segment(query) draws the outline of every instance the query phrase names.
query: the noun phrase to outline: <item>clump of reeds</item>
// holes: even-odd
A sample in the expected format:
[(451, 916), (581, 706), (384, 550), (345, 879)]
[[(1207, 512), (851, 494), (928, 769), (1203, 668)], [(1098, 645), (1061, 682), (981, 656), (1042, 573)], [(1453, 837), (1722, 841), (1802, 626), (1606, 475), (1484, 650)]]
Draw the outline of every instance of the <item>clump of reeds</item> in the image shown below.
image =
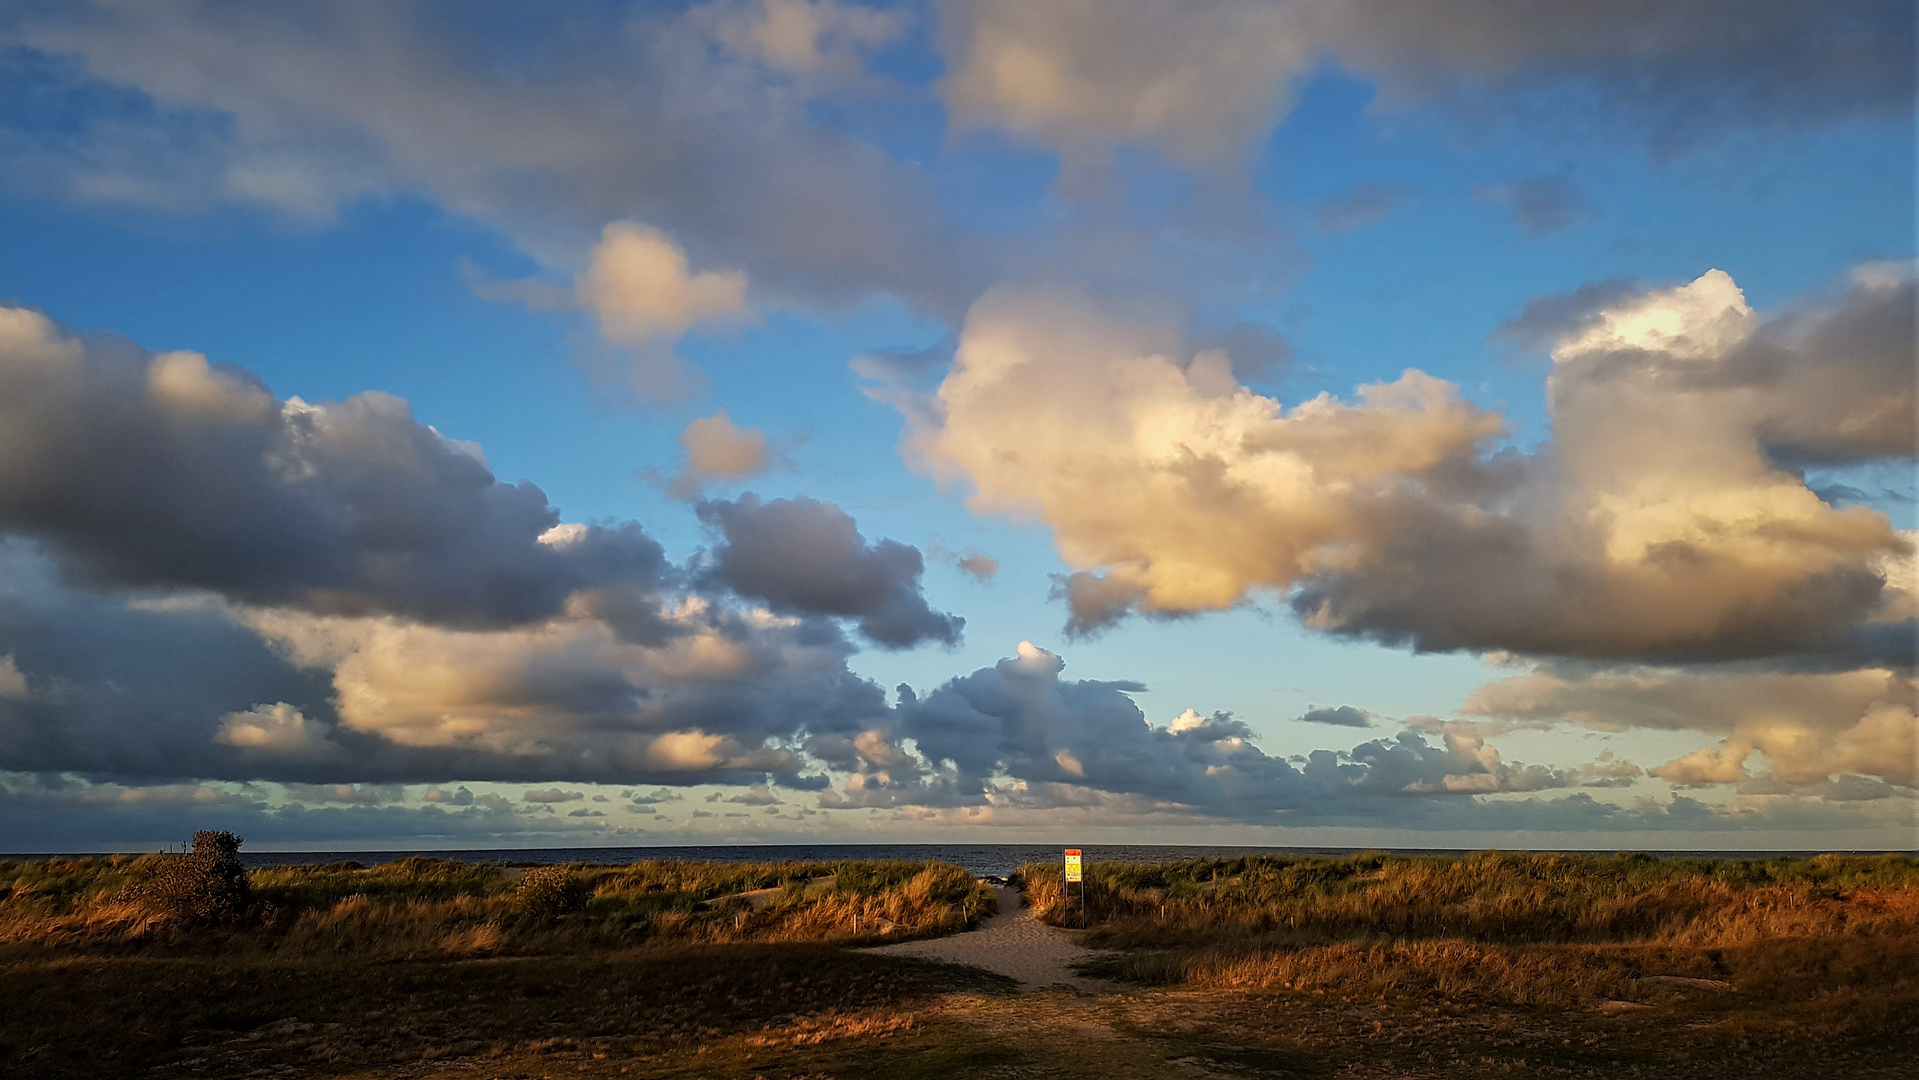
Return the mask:
[(582, 910), (585, 906), (588, 895), (587, 886), (564, 866), (538, 866), (527, 870), (516, 892), (516, 900), (522, 912), (529, 917), (541, 921), (548, 921)]
[(194, 834), (188, 851), (162, 854), (138, 864), (138, 871), (124, 891), (125, 898), (148, 909), (153, 914), (194, 927), (234, 923), (252, 913), (249, 879), (237, 853), (244, 840), (231, 832), (201, 830)]

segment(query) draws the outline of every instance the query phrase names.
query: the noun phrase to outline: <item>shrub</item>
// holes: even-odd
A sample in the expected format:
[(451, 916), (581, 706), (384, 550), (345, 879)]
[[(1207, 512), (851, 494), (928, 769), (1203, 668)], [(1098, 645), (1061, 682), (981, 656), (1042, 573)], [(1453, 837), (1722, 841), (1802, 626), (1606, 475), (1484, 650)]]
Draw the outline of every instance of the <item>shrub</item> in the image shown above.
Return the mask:
[(192, 925), (206, 925), (235, 922), (249, 913), (251, 896), (247, 873), (239, 861), (238, 850), (244, 839), (230, 832), (201, 830), (195, 833), (187, 853), (164, 854), (144, 863), (139, 876), (129, 889), (130, 898), (145, 904), (156, 913)]
[(562, 915), (584, 910), (589, 893), (584, 883), (564, 867), (547, 865), (529, 868), (520, 884), (516, 896), (520, 909), (525, 915), (543, 921), (549, 921)]

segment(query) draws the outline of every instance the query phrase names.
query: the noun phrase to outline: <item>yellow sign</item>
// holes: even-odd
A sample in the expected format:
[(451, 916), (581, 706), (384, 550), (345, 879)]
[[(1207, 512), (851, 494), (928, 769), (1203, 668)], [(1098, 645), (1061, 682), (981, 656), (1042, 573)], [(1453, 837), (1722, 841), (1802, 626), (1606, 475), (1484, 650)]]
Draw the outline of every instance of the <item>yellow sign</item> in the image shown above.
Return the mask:
[(1064, 853), (1064, 870), (1066, 882), (1082, 882), (1082, 854), (1080, 849), (1066, 849)]

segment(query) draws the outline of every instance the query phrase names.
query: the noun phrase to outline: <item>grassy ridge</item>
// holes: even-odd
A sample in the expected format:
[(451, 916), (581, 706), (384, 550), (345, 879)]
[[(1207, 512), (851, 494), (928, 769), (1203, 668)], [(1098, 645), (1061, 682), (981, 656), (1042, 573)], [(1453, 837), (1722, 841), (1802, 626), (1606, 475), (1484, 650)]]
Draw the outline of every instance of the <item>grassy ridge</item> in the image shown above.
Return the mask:
[[(350, 863), (263, 868), (249, 873), (254, 909), (245, 923), (213, 929), (187, 927), (138, 899), (134, 885), (153, 872), (159, 856), (0, 861), (0, 946), (27, 948), (185, 944), (213, 935), (228, 949), (239, 947), (306, 952), (350, 951), (358, 955), (475, 954), (618, 947), (647, 943), (814, 942), (849, 944), (910, 939), (962, 930), (993, 910), (993, 896), (966, 871), (950, 864), (864, 861), (741, 864), (667, 861), (565, 868), (584, 897), (583, 909), (558, 919), (536, 918), (526, 908), (515, 871), (499, 865), (413, 857), (368, 867)], [(778, 891), (744, 898), (739, 894), (768, 889)]]
[[(1491, 1005), (1628, 1007), (1700, 995), (1734, 996), (1781, 1022), (1830, 1031), (1903, 1030), (1919, 1010), (1919, 860), (1900, 855), (1787, 859), (1696, 859), (1485, 852), (1462, 858), (1365, 854), (1341, 858), (1254, 857), (1155, 864), (1100, 863), (1089, 867), (1086, 894), (1089, 944), (1121, 951), (1103, 973), (1146, 983), (1326, 995), (1345, 1000), (1481, 1001)], [(1078, 892), (1063, 900), (1060, 867), (1048, 864), (1023, 867), (1020, 882), (1042, 919), (1078, 924)]]

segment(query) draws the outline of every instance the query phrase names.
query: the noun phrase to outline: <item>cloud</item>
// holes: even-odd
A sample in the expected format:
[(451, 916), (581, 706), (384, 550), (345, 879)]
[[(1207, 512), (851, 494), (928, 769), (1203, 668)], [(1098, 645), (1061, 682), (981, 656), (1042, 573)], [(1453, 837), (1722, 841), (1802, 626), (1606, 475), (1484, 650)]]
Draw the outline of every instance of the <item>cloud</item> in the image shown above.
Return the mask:
[(23, 699), (29, 697), (29, 690), (24, 673), (20, 671), (14, 656), (10, 653), (0, 657), (0, 697)]
[[(743, 272), (772, 300), (835, 306), (876, 294), (896, 296), (921, 311), (954, 312), (978, 286), (988, 252), (949, 220), (924, 172), (813, 118), (792, 79), (843, 73), (858, 53), (888, 39), (897, 17), (854, 5), (786, 3), (600, 9), (516, 21), (508, 32), (476, 30), (468, 12), (456, 6), (263, 8), (238, 15), (220, 3), (70, 8), (22, 19), (16, 33), (74, 112), (58, 129), (15, 133), (18, 178), (75, 198), (173, 206), (236, 202), (321, 221), (359, 200), (413, 195), (502, 231), (552, 274), (578, 271), (607, 222), (643, 221), (686, 244), (692, 264)], [(727, 290), (700, 290), (693, 311)]]
[(1519, 315), (1501, 324), (1491, 335), (1494, 340), (1506, 340), (1528, 349), (1549, 350), (1558, 338), (1598, 320), (1606, 310), (1649, 291), (1646, 281), (1627, 278), (1612, 278), (1583, 284), (1570, 294), (1547, 294), (1531, 297), (1525, 302)]
[(981, 0), (947, 5), (942, 22), (942, 45), (948, 72), (937, 88), (958, 128), (998, 127), (1039, 141), (1070, 156), (1096, 154), (1118, 145), (1150, 141), (1181, 160), (1206, 163), (1235, 157), (1274, 122), (1287, 97), (1288, 83), (1312, 63), (1313, 44), (1286, 31), (1298, 21), (1291, 10), (1277, 7), (1218, 4), (1183, 5), (1178, 11), (1070, 0), (1041, 4)]
[(262, 753), (297, 757), (336, 758), (343, 756), (343, 750), (329, 738), (330, 730), (327, 726), (308, 720), (295, 706), (282, 702), (269, 705), (259, 705), (249, 710), (229, 713), (223, 716), (213, 741)]
[(1577, 773), (1508, 763), (1480, 738), (1446, 733), (1437, 747), (1413, 729), (1345, 751), (1316, 750), (1300, 768), (1257, 748), (1251, 728), (1228, 713), (1204, 715), (1190, 708), (1163, 728), (1149, 722), (1129, 695), (1145, 688), (1133, 683), (1061, 679), (1065, 663), (1057, 654), (1022, 641), (1014, 656), (920, 694), (902, 686), (893, 728), (870, 730), (838, 750), (812, 743), (810, 751), (850, 774), (844, 790), (822, 795), (824, 806), (1072, 805), (1111, 797), (1140, 798), (1152, 804), (1247, 821), (1385, 815), (1376, 800), (1540, 790), (1577, 785)]
[(668, 478), (651, 470), (644, 474), (676, 498), (692, 500), (699, 498), (704, 484), (720, 480), (740, 480), (762, 475), (779, 460), (760, 428), (735, 426), (725, 409), (711, 415), (690, 421), (679, 438), (687, 456), (676, 474)]
[(1760, 760), (1770, 763), (1766, 778), (1791, 788), (1815, 787), (1855, 774), (1909, 787), (1919, 786), (1919, 724), (1914, 715), (1919, 686), (1909, 669), (1869, 668), (1836, 672), (1811, 672), (1636, 667), (1619, 670), (1573, 673), (1542, 669), (1490, 683), (1471, 693), (1462, 711), (1512, 725), (1576, 724), (1599, 730), (1663, 729), (1723, 734), (1722, 740), (1652, 769), (1650, 774), (1684, 785), (1737, 784), (1753, 778)]
[[(905, 642), (958, 634), (959, 621), (925, 605), (919, 550), (893, 541), (868, 542), (839, 508), (808, 499), (701, 503), (721, 542), (691, 568), (673, 568), (634, 525), (578, 526), (494, 481), (477, 450), (416, 423), (396, 398), (366, 417), (274, 397), (246, 373), (179, 352), (155, 357), (124, 343), (73, 340), (30, 312), (8, 314), (0, 443), (0, 652), (21, 686), (0, 696), (0, 759), (8, 820), (46, 828), (63, 806), (78, 816), (59, 835), (146, 835), (130, 815), (159, 805), (284, 837), (329, 835), (550, 836), (516, 820), (506, 798), (459, 788), (397, 806), (393, 784), (465, 782), (719, 784), (747, 789), (817, 791), (823, 807), (1004, 808), (1088, 807), (1246, 821), (1405, 821), (1408, 828), (1521, 820), (1502, 798), (1633, 779), (1617, 762), (1565, 768), (1507, 762), (1480, 732), (1409, 730), (1292, 762), (1264, 753), (1244, 720), (1190, 709), (1162, 727), (1145, 720), (1129, 682), (1063, 680), (1060, 656), (1024, 643), (1015, 656), (889, 706), (879, 688), (847, 667), (854, 650), (835, 619), (855, 620), (873, 640)], [(1805, 340), (1851, 340), (1832, 327), (1862, 291), (1910, 288), (1876, 271), (1840, 297), (1808, 305), (1778, 331), (1750, 327), (1719, 285), (1609, 306), (1564, 339), (1557, 360), (1582, 381), (1630, 380), (1651, 363), (1687, 391), (1723, 392), (1717, 357), (1765, 343), (1773, 360), (1737, 368), (1748, 418), (1774, 416), (1771, 395)], [(1249, 422), (1236, 448), (1276, 446), (1361, 476), (1379, 460), (1415, 459), (1433, 430), (1472, 446), (1487, 418), (1433, 381), (1410, 376), (1349, 406), (1321, 398), (1300, 428), (1273, 433)], [(1873, 800), (1849, 775), (1907, 781), (1863, 765), (1897, 753), (1912, 724), (1893, 703), (1861, 710), (1810, 740), (1734, 718), (1716, 764), (1793, 789), (1752, 798)], [(460, 559), (470, 543), (557, 595), (517, 610), (398, 580), (422, 534)], [(1181, 365), (1158, 355), (1136, 366), (1158, 432), (1182, 414), (1179, 384), (1268, 419), (1264, 399), (1236, 385), (1225, 356), (1208, 350)], [(332, 531), (283, 553), (276, 532), (248, 533), (273, 513), (307, 514)], [(1633, 813), (1557, 799), (1540, 819), (1603, 823)], [(1891, 561), (1878, 569), (1880, 615), (1912, 585)], [(1008, 353), (981, 351), (970, 330), (948, 382)], [(1474, 491), (1471, 470), (1430, 480), (1432, 493)], [(1347, 438), (1348, 412), (1380, 410), (1385, 422)], [(1083, 362), (1061, 386), (1099, 385), (1100, 364)], [(1659, 769), (1689, 783), (1719, 772), (1675, 764)], [(233, 565), (211, 566), (197, 549), (225, 544)], [(1846, 454), (1878, 445), (1855, 425)], [(254, 789), (268, 780), (293, 785), (277, 796)], [(175, 507), (219, 509), (205, 523)], [(84, 432), (49, 431), (62, 416)], [(495, 535), (449, 539), (461, 527)], [(961, 396), (941, 396), (949, 421)], [(1118, 394), (1100, 408), (1135, 407)]]
[(288, 788), (292, 801), (278, 802), (258, 787), (193, 784), (140, 785), (57, 776), (0, 772), (0, 824), (13, 834), (33, 838), (30, 847), (39, 851), (132, 850), (184, 843), (197, 829), (227, 829), (246, 837), (250, 850), (305, 850), (366, 846), (484, 847), (489, 846), (554, 846), (641, 840), (639, 833), (616, 833), (595, 822), (571, 822), (553, 815), (530, 815), (494, 797), (453, 806), (443, 803), (408, 805), (384, 798), (390, 793), (374, 789)]
[(126, 777), (264, 779), (318, 783), (471, 780), (536, 781), (591, 780), (658, 783), (762, 782), (768, 774), (795, 776), (804, 763), (788, 745), (809, 733), (859, 729), (889, 712), (881, 690), (845, 667), (854, 650), (831, 623), (744, 610), (688, 593), (667, 613), (673, 631), (657, 644), (633, 643), (602, 619), (578, 612), (517, 629), (454, 630), (384, 617), (318, 616), (296, 610), (241, 607), (202, 597), (154, 602), (65, 588), (50, 560), (16, 541), (0, 545), (8, 594), (0, 598), (0, 643), (34, 679), (31, 699), (0, 698), (0, 769), (82, 772)]
[(906, 29), (907, 17), (901, 12), (827, 0), (760, 0), (756, 3), (731, 5), (715, 34), (734, 54), (755, 60), (769, 68), (793, 77), (854, 76), (864, 73), (861, 52), (895, 41)]
[(700, 386), (700, 375), (686, 366), (674, 351), (679, 338), (697, 326), (736, 320), (748, 316), (746, 275), (736, 271), (692, 271), (685, 250), (659, 230), (637, 222), (623, 221), (607, 224), (584, 269), (574, 276), (571, 297), (554, 283), (537, 278), (503, 281), (488, 280), (469, 264), (462, 264), (470, 286), (481, 298), (521, 303), (535, 311), (570, 307), (589, 312), (596, 321), (601, 339), (614, 348), (584, 357), (590, 372), (621, 384), (645, 398), (663, 400), (686, 395)]
[(1373, 726), (1375, 717), (1365, 710), (1343, 705), (1334, 707), (1314, 708), (1298, 717), (1299, 722), (1362, 728)]
[(1558, 337), (1548, 387), (1553, 440), (1533, 454), (1496, 449), (1504, 419), (1461, 398), (1454, 386), (1410, 369), (1394, 381), (1363, 386), (1351, 404), (1324, 394), (1290, 408), (1239, 385), (1223, 356), (1182, 345), (1173, 327), (1107, 311), (1072, 293), (998, 290), (974, 306), (946, 380), (910, 417), (906, 454), (938, 479), (969, 484), (972, 509), (1043, 521), (1073, 573), (1060, 581), (1074, 633), (1094, 632), (1133, 611), (1169, 617), (1232, 607), (1263, 595), (1283, 599), (1313, 628), (1432, 650), (1493, 650), (1602, 659), (1700, 660), (1775, 657), (1838, 664), (1885, 662), (1912, 652), (1909, 587), (1897, 583), (1914, 547), (1876, 510), (1828, 505), (1777, 459), (1783, 448), (1848, 460), (1913, 453), (1909, 359), (1912, 281), (1890, 274), (1862, 276), (1837, 296), (1813, 297), (1768, 321), (1751, 310), (1731, 278), (1715, 269), (1691, 283), (1616, 299)]
[(258, 612), (237, 615), (301, 667), (328, 672), (341, 729), (377, 738), (388, 770), (499, 779), (569, 778), (682, 783), (739, 782), (794, 770), (797, 758), (779, 743), (809, 731), (854, 726), (886, 709), (877, 688), (845, 670), (851, 650), (834, 629), (796, 619), (732, 612), (691, 597), (672, 614), (681, 631), (661, 646), (627, 643), (603, 621), (586, 617), (565, 618), (523, 630), (470, 632), (399, 623)]
[[(819, 782), (792, 746), (814, 735), (860, 730), (888, 712), (882, 691), (846, 667), (855, 650), (833, 618), (854, 618), (867, 636), (889, 646), (958, 638), (961, 621), (925, 606), (918, 550), (887, 540), (869, 546), (839, 508), (813, 500), (704, 504), (727, 540), (708, 567), (673, 567), (637, 524), (563, 524), (536, 487), (495, 482), (478, 450), (413, 421), (404, 401), (375, 393), (321, 405), (275, 398), (249, 374), (187, 353), (148, 354), (124, 342), (74, 340), (34, 313), (0, 308), (0, 651), (8, 677), (0, 691), (0, 769), (159, 778), (271, 779), (298, 782), (615, 779), (633, 783)], [(726, 588), (729, 578), (783, 610), (771, 611)], [(781, 526), (805, 542), (775, 551)]]
[(970, 547), (957, 552), (952, 550), (936, 538), (928, 547), (927, 553), (930, 558), (951, 563), (961, 573), (982, 585), (989, 585), (1000, 570), (999, 560)]
[[(402, 802), (406, 796), (405, 789), (398, 785), (352, 784), (333, 784), (329, 785), (289, 783), (280, 785), (288, 798), (303, 804), (384, 805)], [(442, 802), (430, 798), (430, 802)]]
[(579, 801), (584, 798), (584, 792), (568, 791), (556, 788), (526, 790), (522, 795), (522, 801), (537, 804), (552, 804)]
[(636, 366), (627, 374), (637, 390), (650, 396), (670, 396), (686, 381), (670, 351), (680, 336), (697, 325), (740, 316), (747, 311), (745, 273), (691, 270), (685, 251), (657, 229), (633, 222), (617, 222), (606, 226), (586, 268), (575, 279), (575, 302), (593, 313), (604, 340), (633, 348)]
[(1394, 210), (1416, 198), (1417, 190), (1407, 185), (1370, 181), (1357, 185), (1322, 202), (1315, 213), (1315, 222), (1321, 231), (1332, 233), (1347, 232), (1374, 224), (1384, 219)]
[(965, 620), (930, 608), (919, 589), (924, 562), (918, 548), (885, 539), (869, 545), (850, 516), (831, 504), (802, 497), (764, 501), (749, 493), (734, 501), (706, 500), (697, 505), (700, 518), (719, 533), (722, 542), (711, 552), (711, 576), (742, 596), (764, 600), (777, 611), (857, 618), (861, 634), (884, 648), (909, 648), (927, 641), (957, 643)]
[(998, 560), (990, 556), (972, 549), (958, 553), (956, 564), (959, 570), (982, 584), (990, 583), (1001, 567)]
[(752, 785), (747, 791), (718, 800), (723, 802), (751, 806), (773, 806), (782, 804), (782, 800), (770, 790), (767, 784)]
[(1379, 107), (1403, 110), (1427, 104), (1565, 125), (1573, 102), (1589, 106), (1593, 97), (1657, 150), (1668, 150), (1731, 127), (1787, 128), (1867, 116), (1892, 117), (1909, 108), (1912, 96), (1912, 13), (1894, 5), (1792, 2), (1753, 8), (1704, 0), (1666, 4), (1650, 17), (1601, 5), (1524, 3), (1519, 0), (1342, 0), (1309, 4), (1246, 4), (1225, 0), (1164, 6), (1068, 0), (1036, 5), (1015, 0), (956, 0), (945, 7), (941, 43), (949, 72), (938, 88), (958, 127), (1003, 129), (1075, 158), (1096, 157), (1128, 145), (1152, 145), (1181, 161), (1203, 165), (1234, 163), (1253, 151), (1292, 106), (1294, 88), (1324, 58), (1380, 84)]
[(1535, 176), (1495, 185), (1482, 185), (1474, 191), (1478, 201), (1509, 207), (1515, 224), (1531, 236), (1542, 236), (1563, 230), (1596, 213), (1596, 206), (1587, 194), (1564, 176)]
[(554, 615), (574, 591), (594, 585), (654, 589), (666, 568), (660, 547), (637, 526), (572, 528), (565, 544), (547, 543), (560, 519), (536, 485), (499, 483), (471, 444), (455, 443), (414, 419), (406, 401), (374, 391), (323, 404), (274, 397), (251, 373), (185, 351), (151, 354), (121, 342), (76, 340), (33, 311), (4, 307), (0, 319), (0, 529), (46, 540), (73, 578), (103, 587), (210, 589), (239, 601), (345, 614), (386, 614), (454, 625), (511, 625)]

